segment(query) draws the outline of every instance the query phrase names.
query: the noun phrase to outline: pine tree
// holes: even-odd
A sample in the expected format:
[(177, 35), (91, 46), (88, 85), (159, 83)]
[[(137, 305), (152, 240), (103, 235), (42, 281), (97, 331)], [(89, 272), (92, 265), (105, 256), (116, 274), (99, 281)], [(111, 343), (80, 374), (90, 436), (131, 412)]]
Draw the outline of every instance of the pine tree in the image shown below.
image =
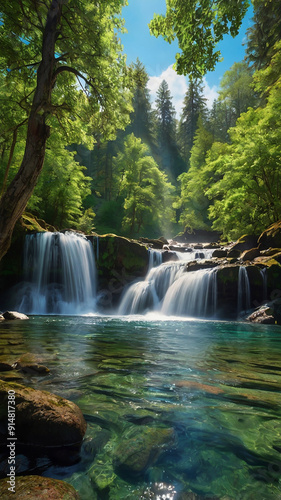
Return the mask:
[(184, 166), (180, 156), (176, 140), (176, 114), (175, 109), (172, 103), (172, 97), (167, 83), (164, 79), (161, 83), (157, 92), (157, 97), (155, 101), (156, 106), (155, 115), (155, 121), (158, 162), (162, 169), (167, 173), (169, 180), (175, 183), (178, 176), (184, 171)]
[(152, 118), (152, 114), (149, 91), (147, 86), (149, 78), (144, 66), (138, 58), (135, 64), (134, 62), (130, 67), (132, 84), (134, 89), (133, 92), (133, 99), (132, 101), (133, 111), (130, 116), (131, 123), (126, 130), (126, 135), (132, 133), (137, 137), (141, 138), (141, 140), (151, 148), (153, 141), (152, 136), (153, 134), (152, 130), (153, 126)]
[(189, 167), (189, 163), (191, 151), (193, 144), (198, 122), (199, 115), (204, 117), (206, 113), (206, 100), (203, 96), (202, 82), (197, 80), (190, 80), (189, 86), (184, 99), (182, 113), (179, 125), (179, 140), (182, 156), (188, 167)]

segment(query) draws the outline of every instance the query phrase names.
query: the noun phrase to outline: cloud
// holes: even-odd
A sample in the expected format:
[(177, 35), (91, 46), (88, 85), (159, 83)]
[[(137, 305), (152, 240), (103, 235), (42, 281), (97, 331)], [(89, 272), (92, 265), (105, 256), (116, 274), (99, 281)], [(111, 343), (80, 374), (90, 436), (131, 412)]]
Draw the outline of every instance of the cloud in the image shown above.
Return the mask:
[[(148, 83), (148, 89), (150, 90), (150, 94), (153, 108), (156, 97), (157, 91), (162, 81), (166, 80), (173, 99), (173, 104), (175, 108), (178, 120), (182, 110), (184, 97), (188, 88), (188, 78), (182, 75), (178, 75), (174, 70), (172, 65), (171, 65), (158, 76), (150, 76)], [(210, 87), (205, 77), (203, 80), (204, 92), (204, 96), (207, 100), (207, 105), (210, 109), (214, 100), (217, 96), (217, 86)]]

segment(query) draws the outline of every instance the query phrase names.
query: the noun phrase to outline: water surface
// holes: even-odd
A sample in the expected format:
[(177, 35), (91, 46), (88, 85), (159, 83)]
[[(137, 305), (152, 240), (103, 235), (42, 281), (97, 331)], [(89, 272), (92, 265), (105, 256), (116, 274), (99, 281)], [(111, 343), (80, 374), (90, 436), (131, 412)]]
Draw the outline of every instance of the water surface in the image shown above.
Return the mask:
[[(164, 499), (189, 498), (183, 495), (192, 492), (207, 498), (229, 498), (237, 500), (281, 500), (281, 327), (274, 326), (208, 321), (167, 319), (154, 316), (143, 317), (61, 316), (34, 317), (22, 322), (5, 322), (0, 325), (0, 355), (16, 359), (23, 353), (29, 352), (37, 355), (40, 362), (51, 370), (48, 376), (21, 374), (23, 384), (53, 392), (74, 401), (82, 410), (88, 423), (88, 428), (79, 458), (73, 461), (62, 456), (60, 460), (40, 453), (31, 460), (22, 449), (17, 459), (18, 473), (37, 473), (67, 481), (74, 485), (83, 500), (107, 499), (112, 500)], [(137, 474), (117, 470), (112, 459), (121, 443), (128, 442), (134, 431), (138, 436), (152, 429), (168, 429), (173, 431), (173, 439), (150, 459), (146, 469)], [(1, 376), (11, 378), (19, 373), (2, 371)]]

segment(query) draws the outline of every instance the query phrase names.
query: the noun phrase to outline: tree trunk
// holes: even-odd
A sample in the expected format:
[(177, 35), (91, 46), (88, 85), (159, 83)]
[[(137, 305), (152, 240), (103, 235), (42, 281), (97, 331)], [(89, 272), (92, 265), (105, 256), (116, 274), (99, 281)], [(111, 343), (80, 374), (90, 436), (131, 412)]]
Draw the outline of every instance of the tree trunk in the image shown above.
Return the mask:
[(42, 59), (37, 71), (37, 84), (28, 123), (27, 137), (24, 155), (20, 168), (15, 177), (0, 200), (0, 261), (9, 248), (14, 227), (16, 222), (22, 214), (33, 191), (36, 184), (43, 165), (47, 140), (50, 134), (50, 130), (46, 123), (46, 118), (51, 106), (51, 95), (54, 84), (55, 46), (57, 35), (57, 30), (61, 15), (63, 0), (52, 0), (52, 1), (47, 17), (46, 24), (43, 35), (42, 50)]

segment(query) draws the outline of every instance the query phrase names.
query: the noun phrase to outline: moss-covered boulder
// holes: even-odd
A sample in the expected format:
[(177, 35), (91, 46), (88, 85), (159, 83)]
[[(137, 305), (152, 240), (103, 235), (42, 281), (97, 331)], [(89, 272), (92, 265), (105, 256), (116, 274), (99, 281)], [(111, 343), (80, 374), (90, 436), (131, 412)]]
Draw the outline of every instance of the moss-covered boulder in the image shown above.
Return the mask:
[(269, 247), (281, 248), (281, 221), (278, 221), (273, 224), (266, 229), (260, 236), (258, 240), (258, 245), (261, 250), (271, 248)]
[(37, 446), (43, 446), (50, 447), (55, 446), (80, 445), (86, 430), (86, 422), (80, 409), (73, 403), (63, 398), (45, 391), (40, 391), (15, 383), (10, 383), (0, 380), (0, 442), (6, 442), (8, 429), (7, 428), (7, 421), (8, 395), (14, 394), (15, 398), (17, 439), (19, 443), (27, 444)]
[(165, 428), (156, 428), (144, 426), (133, 426), (123, 433), (121, 442), (114, 451), (113, 456), (113, 463), (115, 468), (118, 472), (136, 475), (142, 474), (147, 468), (156, 462), (161, 453), (171, 446), (174, 440), (174, 433), (173, 429)]
[(257, 242), (258, 238), (254, 235), (250, 235), (246, 234), (242, 236), (234, 243), (229, 251), (229, 254), (235, 250), (240, 253), (245, 252), (243, 251), (249, 250), (255, 247), (257, 247)]
[(80, 496), (71, 485), (63, 481), (35, 475), (29, 475), (27, 476), (19, 476), (15, 478), (15, 487), (11, 486), (11, 482), (9, 483), (6, 478), (0, 480), (0, 498), (3, 500), (15, 499), (16, 498), (22, 500), (79, 500)]
[(99, 290), (105, 292), (107, 305), (110, 306), (115, 304), (118, 300), (125, 286), (137, 278), (145, 277), (148, 267), (149, 255), (147, 246), (134, 240), (118, 236), (111, 234), (94, 237), (88, 237), (92, 242), (95, 249), (96, 257), (96, 263), (98, 274), (98, 282)]
[(256, 247), (249, 250), (244, 251), (241, 255), (241, 260), (245, 262), (248, 261), (252, 261), (260, 255), (260, 250)]

